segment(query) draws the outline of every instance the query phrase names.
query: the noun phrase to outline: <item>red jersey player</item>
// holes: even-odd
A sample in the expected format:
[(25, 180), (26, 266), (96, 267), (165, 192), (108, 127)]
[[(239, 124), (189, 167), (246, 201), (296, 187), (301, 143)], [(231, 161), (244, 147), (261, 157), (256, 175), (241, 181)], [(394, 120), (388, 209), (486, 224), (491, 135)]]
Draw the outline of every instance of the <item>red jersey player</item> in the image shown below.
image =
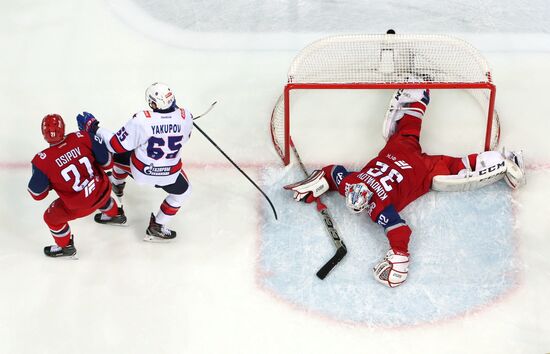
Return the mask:
[(28, 185), (28, 191), (35, 200), (45, 199), (51, 189), (56, 191), (59, 197), (50, 204), (44, 215), (44, 220), (49, 228), (56, 244), (44, 248), (45, 255), (51, 257), (72, 257), (76, 254), (76, 250), (68, 221), (89, 215), (97, 209), (113, 217), (110, 223), (123, 224), (127, 221), (122, 208), (118, 207), (115, 201), (111, 196), (111, 185), (103, 169), (111, 168), (112, 162), (111, 156), (102, 140), (98, 137), (91, 138), (86, 132), (76, 132), (65, 135), (65, 125), (61, 115), (51, 114), (44, 117), (41, 124), (43, 137), (51, 146), (36, 155), (32, 161), (32, 176)]
[(328, 190), (337, 191), (346, 198), (346, 204), (354, 213), (366, 210), (372, 221), (382, 225), (391, 246), (383, 260), (372, 269), (376, 280), (389, 287), (395, 287), (403, 283), (408, 275), (409, 256), (408, 245), (411, 233), (411, 229), (398, 213), (407, 205), (432, 189), (442, 191), (460, 191), (478, 188), (495, 182), (504, 178), (511, 188), (517, 188), (525, 183), (523, 160), (521, 152), (506, 152), (488, 151), (459, 158), (442, 155), (428, 155), (422, 152), (419, 140), (423, 115), (429, 102), (429, 90), (406, 90), (400, 89), (393, 97), (384, 123), (383, 134), (387, 142), (385, 146), (375, 158), (370, 161), (358, 172), (350, 172), (340, 165), (330, 165), (315, 171), (306, 180), (284, 187), (294, 191), (294, 200), (310, 202)]

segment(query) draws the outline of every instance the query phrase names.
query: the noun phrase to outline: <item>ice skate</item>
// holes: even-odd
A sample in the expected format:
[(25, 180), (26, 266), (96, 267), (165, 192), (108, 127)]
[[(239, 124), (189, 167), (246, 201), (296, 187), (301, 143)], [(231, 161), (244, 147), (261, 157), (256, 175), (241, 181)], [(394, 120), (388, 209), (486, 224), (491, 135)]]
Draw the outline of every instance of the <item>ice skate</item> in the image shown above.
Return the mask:
[(118, 213), (116, 216), (112, 217), (109, 216), (104, 213), (99, 213), (94, 216), (94, 221), (101, 224), (122, 225), (126, 224), (127, 219), (125, 215), (124, 211), (122, 207), (118, 207)]
[(69, 259), (77, 259), (76, 254), (76, 249), (74, 246), (73, 237), (71, 234), (71, 238), (69, 244), (65, 247), (61, 247), (57, 245), (53, 245), (44, 247), (44, 254), (49, 257), (55, 258), (60, 257), (66, 257)]
[(146, 236), (144, 237), (144, 241), (155, 242), (166, 242), (171, 240), (176, 237), (176, 232), (167, 228), (166, 226), (157, 223), (155, 217), (153, 213), (151, 213), (150, 222), (149, 226), (146, 231)]
[(516, 189), (526, 184), (525, 167), (524, 165), (523, 154), (521, 150), (517, 151), (507, 151), (504, 147), (502, 153), (505, 159), (506, 165), (506, 174), (504, 179), (510, 188)]

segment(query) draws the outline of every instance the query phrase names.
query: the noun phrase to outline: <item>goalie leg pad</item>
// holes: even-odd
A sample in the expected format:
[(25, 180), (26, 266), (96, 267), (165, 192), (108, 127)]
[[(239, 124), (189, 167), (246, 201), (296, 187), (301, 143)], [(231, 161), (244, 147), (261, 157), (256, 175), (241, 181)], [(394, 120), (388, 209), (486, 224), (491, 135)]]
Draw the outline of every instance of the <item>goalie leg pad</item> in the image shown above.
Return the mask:
[(293, 197), (296, 201), (301, 201), (312, 202), (316, 198), (323, 194), (330, 189), (329, 184), (325, 176), (325, 172), (322, 170), (315, 170), (305, 179), (296, 183), (284, 186), (283, 188), (294, 192)]
[(429, 102), (429, 89), (400, 89), (395, 92), (390, 101), (383, 125), (383, 136), (386, 141), (395, 133), (397, 122), (406, 114), (421, 119), (423, 116)]
[(373, 269), (374, 276), (377, 281), (386, 286), (393, 288), (403, 284), (407, 278), (408, 274), (409, 257), (405, 254), (397, 253), (390, 249), (382, 261), (376, 265)]
[(505, 149), (503, 153), (496, 151), (489, 151), (483, 152), (477, 155), (475, 170), (470, 170), (470, 165), (467, 158), (463, 158), (463, 163), (467, 167), (456, 175), (438, 175), (433, 178), (432, 185), (432, 189), (439, 191), (465, 191), (474, 190), (494, 183), (504, 178), (506, 182), (512, 189), (516, 189), (525, 184), (526, 182), (522, 152), (507, 152)]
[(466, 167), (456, 175), (438, 175), (433, 178), (432, 185), (432, 189), (438, 191), (450, 192), (457, 191), (466, 191), (478, 189), (496, 182), (504, 178), (507, 170), (507, 166), (504, 157), (500, 152), (494, 151), (489, 151), (478, 154), (476, 161), (476, 166), (473, 172), (469, 167), (468, 157), (463, 160)]

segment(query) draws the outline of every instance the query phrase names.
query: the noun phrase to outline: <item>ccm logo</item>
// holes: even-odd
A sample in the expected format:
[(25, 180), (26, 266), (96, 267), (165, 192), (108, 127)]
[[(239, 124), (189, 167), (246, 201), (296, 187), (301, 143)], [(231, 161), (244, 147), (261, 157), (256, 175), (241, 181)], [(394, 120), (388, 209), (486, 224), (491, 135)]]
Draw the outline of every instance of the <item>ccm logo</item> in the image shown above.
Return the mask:
[(505, 167), (505, 163), (503, 160), (502, 162), (496, 165), (494, 165), (490, 167), (479, 171), (480, 176), (481, 175), (485, 175), (484, 174), (492, 172), (499, 169), (499, 168), (504, 167)]

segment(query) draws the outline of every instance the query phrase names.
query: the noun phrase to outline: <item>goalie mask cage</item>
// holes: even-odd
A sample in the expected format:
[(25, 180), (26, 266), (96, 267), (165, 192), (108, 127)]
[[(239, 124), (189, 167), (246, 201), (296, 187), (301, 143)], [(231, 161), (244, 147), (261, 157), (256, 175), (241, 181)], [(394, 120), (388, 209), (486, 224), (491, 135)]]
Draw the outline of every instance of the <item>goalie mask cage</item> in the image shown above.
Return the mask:
[(273, 110), (270, 123), (273, 143), (284, 164), (288, 165), (290, 161), (291, 118), (290, 113), (292, 90), (323, 89), (390, 89), (407, 88), (460, 89), (465, 90), (474, 97), (484, 112), (486, 126), (484, 148), (488, 150), (495, 149), (499, 143), (500, 127), (498, 115), (494, 108), (496, 91), (487, 62), (475, 48), (465, 41), (450, 36), (438, 35), (381, 34), (383, 35), (342, 35), (328, 37), (317, 41), (304, 48), (294, 59), (288, 72), (288, 81)]

